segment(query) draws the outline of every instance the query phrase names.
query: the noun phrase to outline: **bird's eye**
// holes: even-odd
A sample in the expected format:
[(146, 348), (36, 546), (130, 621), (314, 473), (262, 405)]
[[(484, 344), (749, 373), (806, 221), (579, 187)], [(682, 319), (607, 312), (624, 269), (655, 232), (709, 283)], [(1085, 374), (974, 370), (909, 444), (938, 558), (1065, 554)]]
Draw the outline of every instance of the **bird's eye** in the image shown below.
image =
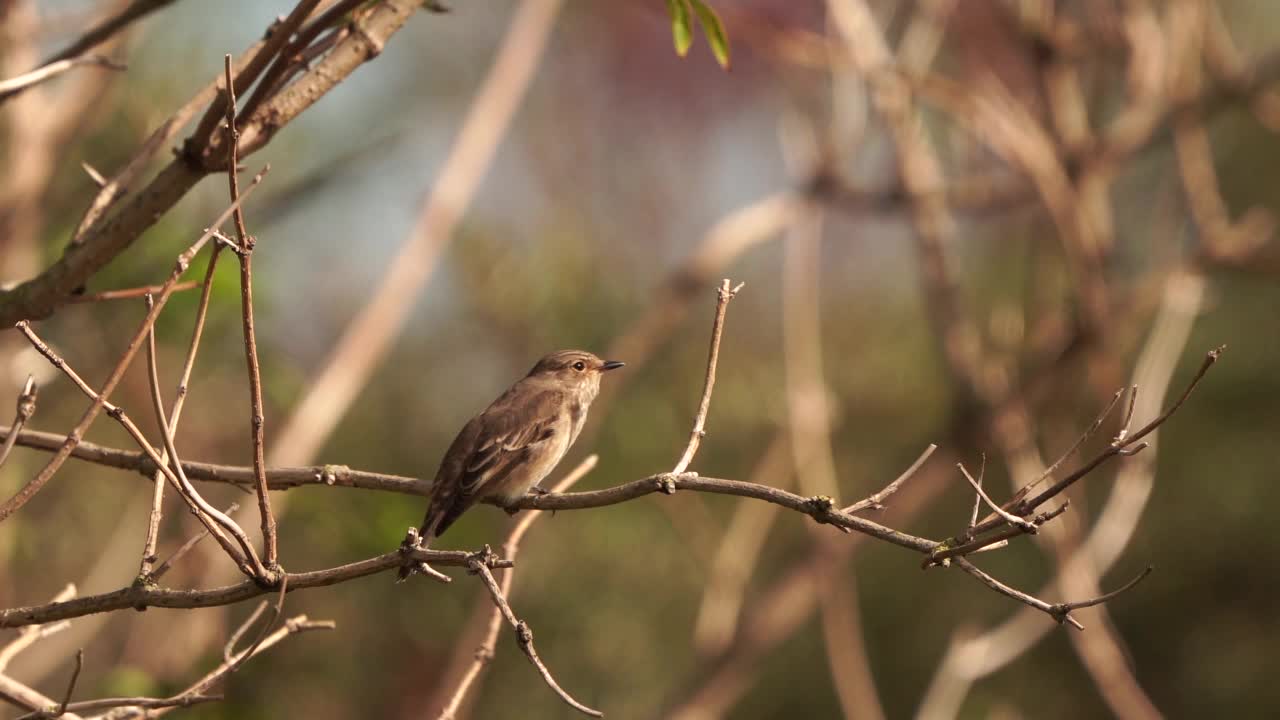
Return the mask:
[(577, 361), (572, 365), (573, 369), (580, 372), (585, 370), (585, 364), (582, 360)]

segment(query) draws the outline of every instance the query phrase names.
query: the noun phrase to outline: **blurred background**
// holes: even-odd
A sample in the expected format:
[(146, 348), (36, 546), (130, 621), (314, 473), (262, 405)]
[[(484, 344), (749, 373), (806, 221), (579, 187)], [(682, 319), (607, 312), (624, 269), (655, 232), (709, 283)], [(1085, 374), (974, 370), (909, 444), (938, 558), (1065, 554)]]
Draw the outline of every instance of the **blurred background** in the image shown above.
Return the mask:
[[(455, 3), (447, 14), (417, 13), (385, 49), (243, 163), (273, 170), (245, 207), (257, 240), (255, 294), (270, 463), (335, 465), (428, 478), (459, 427), (549, 350), (579, 346), (622, 361), (561, 472), (592, 452), (601, 459), (577, 489), (603, 488), (671, 469), (686, 443), (702, 384), (716, 287), (723, 276), (747, 283), (729, 310), (707, 436), (691, 469), (854, 502), (886, 485), (934, 442), (940, 448), (873, 520), (936, 540), (964, 529), (974, 497), (954, 463), (978, 470), (998, 501), (1059, 458), (1123, 386), (1139, 384), (1135, 425), (1179, 397), (1207, 351), (1225, 343), (1224, 357), (1141, 455), (1107, 463), (1070, 491), (1071, 509), (1044, 532), (973, 560), (1008, 583), (1053, 601), (1099, 595), (1154, 565), (1150, 578), (1104, 606), (1077, 611), (1086, 633), (1065, 629), (951, 569), (920, 570), (919, 556), (750, 501), (684, 492), (540, 518), (523, 544), (511, 600), (563, 687), (610, 717), (1265, 717), (1280, 712), (1277, 536), (1269, 526), (1277, 495), (1279, 251), (1273, 235), (1280, 148), (1280, 7), (1266, 0), (712, 1), (728, 32), (732, 67), (722, 71), (698, 29), (687, 57), (677, 56), (664, 2)], [(149, 15), (101, 51), (129, 69), (81, 68), (0, 105), (0, 280), (25, 281), (58, 258), (96, 190), (80, 163), (114, 174), (151, 132), (294, 3), (185, 0)], [(337, 621), (337, 631), (295, 636), (249, 662), (225, 684), (226, 701), (181, 711), (191, 717), (435, 718), (470, 659), (491, 606), (480, 583), (456, 570), (454, 583), (393, 585), (388, 574), (290, 595), (284, 613)], [(71, 581), (82, 595), (125, 587), (135, 578), (152, 492), (146, 477), (72, 460), (39, 496), (0, 526), (0, 606), (44, 603)], [(80, 618), (15, 659), (7, 673), (58, 698), (80, 647), (86, 654), (76, 698), (179, 692), (221, 661), (223, 643), (256, 603), (227, 608), (131, 611)], [(294, 572), (351, 562), (393, 549), (426, 506), (423, 497), (316, 486), (275, 493), (283, 566)], [(185, 459), (244, 465), (251, 460), (237, 270), (223, 258), (178, 440)], [(162, 282), (176, 257), (227, 204), (226, 182), (211, 176), (87, 284), (90, 292)], [(145, 310), (140, 299), (66, 305), (36, 328), (92, 384), (101, 384)], [(0, 1), (0, 77), (23, 73), (121, 3)], [(503, 629), (495, 657), (462, 710), (472, 718), (570, 717)], [(87, 402), (12, 330), (0, 338), (3, 408), (33, 373), (43, 388), (30, 428), (66, 433)], [(161, 372), (170, 393), (188, 346), (198, 292), (176, 294), (157, 323)], [(212, 543), (185, 558), (163, 581), (176, 589), (229, 583), (238, 573)], [(437, 547), (497, 546), (512, 521), (491, 506), (467, 514)], [(139, 359), (113, 396), (155, 438), (144, 362)], [(0, 472), (0, 495), (10, 496), (45, 464), (46, 453), (18, 447)], [(161, 532), (162, 557), (199, 529), (172, 499)], [(1118, 410), (1063, 471), (1095, 455), (1120, 428)], [(119, 426), (100, 418), (87, 439), (133, 450)], [(231, 487), (201, 485), (215, 506), (253, 501)], [(389, 287), (388, 273), (401, 273), (383, 313), (361, 310)]]

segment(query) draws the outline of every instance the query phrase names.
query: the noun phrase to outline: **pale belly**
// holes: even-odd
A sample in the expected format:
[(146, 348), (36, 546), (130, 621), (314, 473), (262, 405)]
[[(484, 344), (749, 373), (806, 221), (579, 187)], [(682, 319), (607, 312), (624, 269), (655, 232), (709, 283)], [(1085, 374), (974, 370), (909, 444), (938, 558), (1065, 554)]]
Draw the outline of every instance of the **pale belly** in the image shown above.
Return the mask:
[(568, 433), (559, 432), (546, 442), (550, 445), (544, 453), (538, 453), (538, 460), (525, 463), (515, 469), (486, 495), (499, 501), (504, 505), (512, 505), (526, 495), (532, 487), (547, 477), (566, 454), (572, 441)]

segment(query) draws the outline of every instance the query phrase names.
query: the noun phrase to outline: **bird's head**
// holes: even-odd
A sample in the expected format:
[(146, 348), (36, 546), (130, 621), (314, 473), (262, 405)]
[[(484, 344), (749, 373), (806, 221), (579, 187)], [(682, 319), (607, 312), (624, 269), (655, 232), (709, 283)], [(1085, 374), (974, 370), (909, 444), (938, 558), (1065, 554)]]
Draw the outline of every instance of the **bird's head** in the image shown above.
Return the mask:
[(587, 393), (592, 399), (598, 390), (601, 376), (606, 372), (624, 366), (622, 361), (606, 361), (589, 352), (578, 350), (564, 350), (549, 354), (538, 361), (529, 373), (530, 378), (545, 379), (567, 388), (575, 389)]

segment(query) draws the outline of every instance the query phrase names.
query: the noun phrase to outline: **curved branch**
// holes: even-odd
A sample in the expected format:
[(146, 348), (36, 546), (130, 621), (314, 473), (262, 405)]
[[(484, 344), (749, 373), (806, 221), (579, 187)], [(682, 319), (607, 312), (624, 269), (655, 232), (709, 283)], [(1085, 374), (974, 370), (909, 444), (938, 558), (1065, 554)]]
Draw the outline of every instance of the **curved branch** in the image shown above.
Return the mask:
[[(278, 588), (266, 587), (250, 579), (236, 584), (200, 590), (180, 590), (138, 584), (110, 592), (41, 605), (0, 610), (0, 628), (19, 627), (129, 608), (141, 610), (150, 607), (177, 608), (195, 608), (228, 605), (262, 595), (278, 592)], [(398, 568), (403, 563), (402, 550), (396, 550), (371, 558), (322, 570), (282, 574), (288, 592), (337, 584)], [(412, 558), (438, 566), (467, 567), (475, 553), (460, 551), (410, 550)], [(494, 557), (488, 560), (488, 568), (510, 567), (511, 562)]]

